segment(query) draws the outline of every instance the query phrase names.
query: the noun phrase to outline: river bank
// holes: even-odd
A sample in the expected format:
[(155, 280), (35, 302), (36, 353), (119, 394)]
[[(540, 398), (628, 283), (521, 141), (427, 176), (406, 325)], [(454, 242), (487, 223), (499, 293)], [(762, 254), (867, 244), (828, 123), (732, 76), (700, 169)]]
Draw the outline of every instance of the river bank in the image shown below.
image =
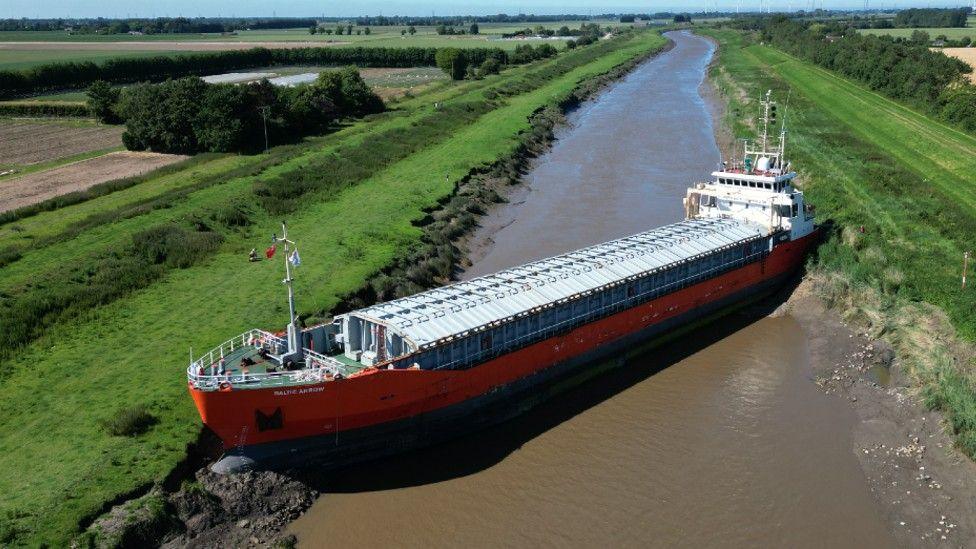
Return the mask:
[(976, 501), (972, 496), (976, 481), (976, 464), (956, 448), (945, 427), (945, 418), (938, 412), (928, 410), (921, 401), (917, 390), (890, 344), (844, 322), (837, 309), (827, 309), (823, 300), (824, 273), (808, 273), (777, 314), (787, 314), (798, 320), (809, 337), (814, 382), (827, 395), (841, 396), (855, 412), (857, 417), (852, 434), (852, 452), (856, 455), (889, 531), (899, 546), (916, 546), (944, 542), (956, 547), (972, 547), (976, 541)]
[[(976, 500), (971, 495), (976, 486), (976, 464), (956, 446), (944, 415), (927, 407), (919, 383), (910, 370), (912, 363), (933, 361), (939, 355), (959, 363), (973, 362), (973, 349), (959, 340), (944, 313), (927, 304), (887, 303), (876, 289), (855, 288), (843, 273), (827, 271), (816, 265), (813, 271), (806, 273), (786, 302), (772, 314), (793, 316), (803, 327), (808, 337), (814, 382), (825, 395), (840, 396), (857, 417), (852, 427), (852, 451), (857, 458), (889, 533), (899, 546), (917, 546), (943, 542), (960, 548), (976, 545)], [(715, 138), (718, 143), (733, 144), (736, 139), (731, 126), (744, 120), (728, 116), (731, 109), (739, 113), (748, 102), (748, 94), (716, 56), (709, 68), (708, 88), (716, 106)], [(804, 166), (808, 173), (815, 168)]]

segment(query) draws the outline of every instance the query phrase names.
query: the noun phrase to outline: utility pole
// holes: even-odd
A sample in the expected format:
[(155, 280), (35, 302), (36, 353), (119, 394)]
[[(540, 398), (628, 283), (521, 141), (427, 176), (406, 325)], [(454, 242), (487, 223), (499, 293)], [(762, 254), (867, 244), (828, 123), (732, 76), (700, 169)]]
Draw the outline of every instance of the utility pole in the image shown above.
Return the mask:
[(267, 130), (267, 119), (270, 112), (270, 106), (260, 106), (259, 110), (262, 116), (263, 121), (263, 125), (265, 144), (265, 148), (264, 152), (267, 153), (269, 149), (268, 137)]

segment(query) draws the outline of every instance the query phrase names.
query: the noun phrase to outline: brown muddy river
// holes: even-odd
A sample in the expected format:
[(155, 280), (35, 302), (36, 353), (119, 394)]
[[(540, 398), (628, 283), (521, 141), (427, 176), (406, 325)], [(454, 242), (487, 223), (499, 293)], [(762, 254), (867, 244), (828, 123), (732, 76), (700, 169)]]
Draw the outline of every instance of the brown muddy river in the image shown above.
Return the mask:
[[(805, 330), (789, 316), (751, 320), (744, 315), (738, 315), (632, 360), (616, 370), (539, 407), (512, 422), (443, 445), (341, 471), (308, 513), (291, 526), (302, 547), (453, 546), (695, 546), (885, 547), (893, 545), (853, 451), (850, 434), (855, 415), (846, 403), (821, 393), (812, 382)], [(685, 187), (709, 175), (719, 161), (710, 112), (699, 89), (714, 46), (688, 33), (670, 33), (676, 48), (646, 63), (570, 116), (570, 125), (529, 176), (526, 193), (496, 213), (481, 237), (486, 243), (466, 275), (474, 276), (679, 220)]]

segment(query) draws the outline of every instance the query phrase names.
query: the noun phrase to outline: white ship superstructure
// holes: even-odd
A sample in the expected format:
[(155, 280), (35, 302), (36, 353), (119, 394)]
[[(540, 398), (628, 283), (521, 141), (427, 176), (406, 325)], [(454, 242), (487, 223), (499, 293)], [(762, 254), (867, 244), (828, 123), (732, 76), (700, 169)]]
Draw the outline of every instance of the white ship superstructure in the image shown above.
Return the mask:
[(767, 92), (761, 103), (761, 136), (756, 142), (743, 141), (742, 160), (733, 159), (729, 162), (723, 162), (723, 168), (712, 173), (714, 180), (697, 184), (690, 188), (684, 201), (686, 216), (690, 219), (713, 218), (733, 218), (758, 224), (767, 228), (770, 233), (788, 230), (788, 238), (785, 234), (780, 238), (796, 240), (814, 231), (814, 209), (805, 203), (802, 191), (796, 189), (793, 182), (797, 175), (785, 159), (786, 130), (785, 123), (781, 125), (779, 136), (775, 143), (768, 136), (768, 127), (776, 123), (776, 105), (770, 98), (771, 92)]

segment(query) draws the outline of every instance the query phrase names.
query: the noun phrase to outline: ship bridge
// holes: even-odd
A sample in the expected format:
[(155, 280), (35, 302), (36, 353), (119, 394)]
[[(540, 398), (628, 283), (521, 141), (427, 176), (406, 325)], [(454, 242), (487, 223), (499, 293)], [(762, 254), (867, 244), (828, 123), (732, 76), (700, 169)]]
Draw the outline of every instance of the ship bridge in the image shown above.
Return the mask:
[[(668, 271), (671, 275), (655, 277), (654, 288), (649, 281), (646, 291), (661, 291), (700, 276), (711, 276), (715, 270), (743, 260), (746, 255), (737, 247), (753, 241), (749, 254), (765, 251), (768, 229), (758, 224), (732, 219), (709, 218), (687, 220), (631, 236), (508, 269), (500, 272), (368, 307), (338, 316), (346, 357), (370, 365), (468, 337), (540, 310), (641, 278), (658, 271)], [(625, 291), (621, 290), (621, 299), (639, 298), (633, 284)], [(489, 336), (482, 336), (476, 347), (494, 347)], [(683, 275), (671, 268), (684, 263)]]

